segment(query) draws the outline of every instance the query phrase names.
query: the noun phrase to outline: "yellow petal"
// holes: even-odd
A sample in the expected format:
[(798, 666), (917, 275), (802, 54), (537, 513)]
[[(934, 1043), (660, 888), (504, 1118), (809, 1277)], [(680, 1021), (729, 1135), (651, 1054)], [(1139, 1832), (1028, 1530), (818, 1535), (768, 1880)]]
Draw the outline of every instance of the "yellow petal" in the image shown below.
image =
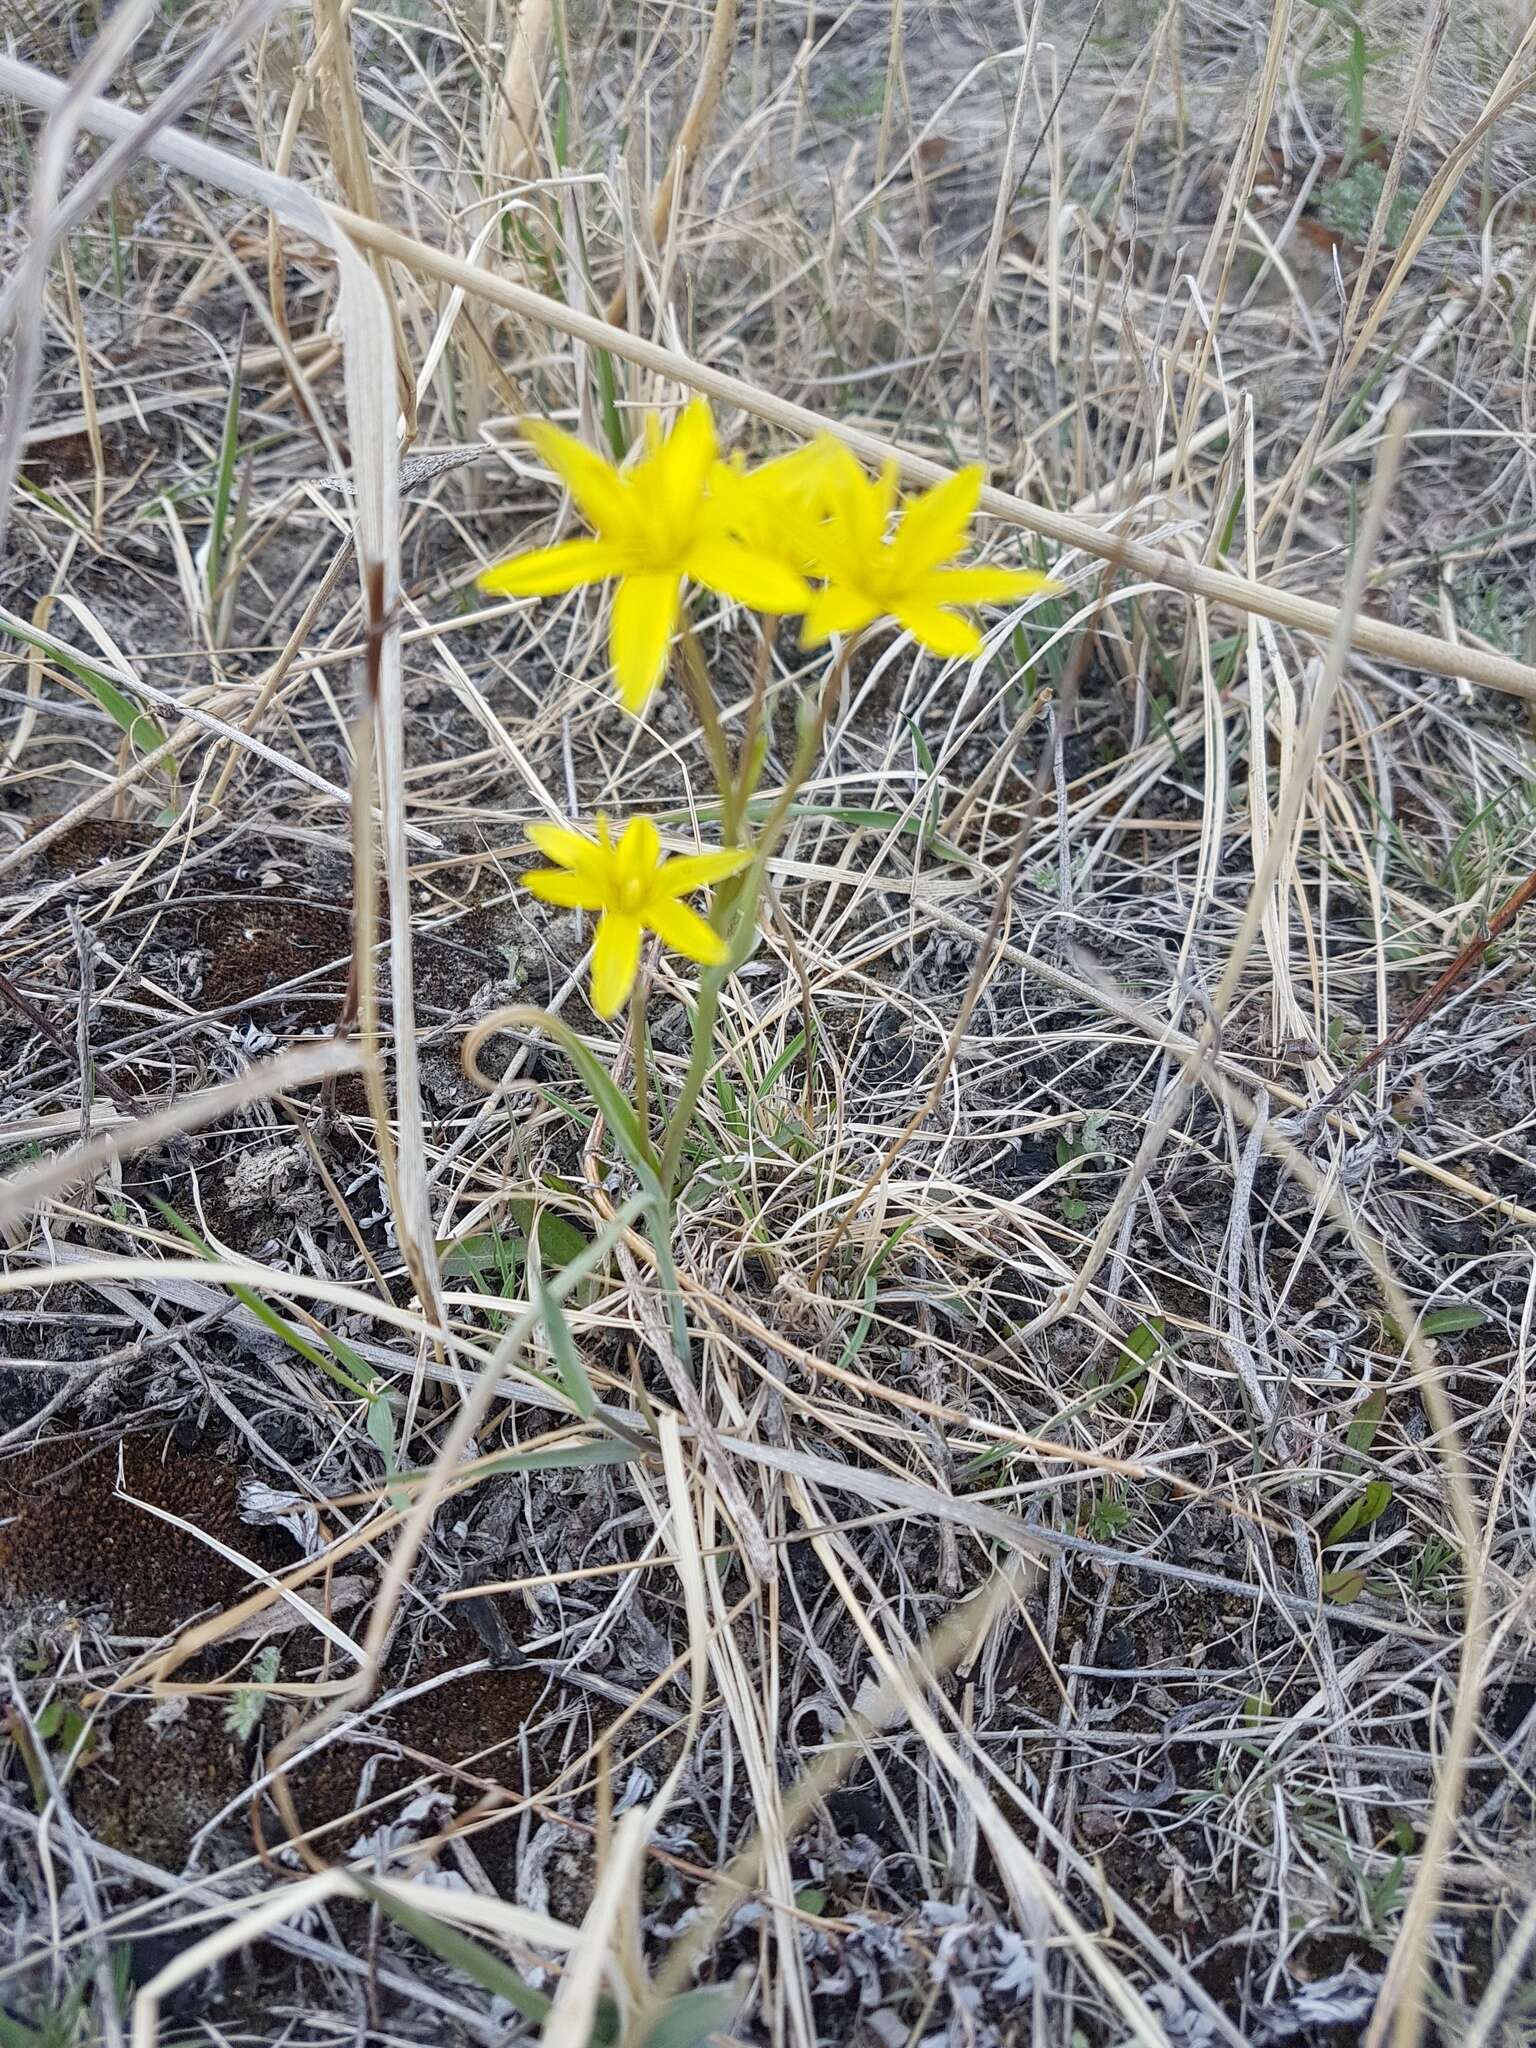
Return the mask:
[(981, 635), (970, 621), (933, 603), (905, 601), (893, 607), (895, 619), (922, 645), (934, 654), (947, 658), (978, 654), (983, 644)]
[(680, 533), (688, 531), (696, 515), (717, 451), (715, 432), (707, 401), (696, 399), (686, 407), (667, 439), (647, 465), (647, 481), (653, 477), (673, 530)]
[(747, 850), (736, 848), (673, 857), (664, 862), (656, 875), (653, 887), (656, 896), (679, 897), (740, 872), (749, 863), (751, 856)]
[(720, 965), (728, 958), (729, 950), (726, 941), (718, 934), (690, 907), (674, 899), (660, 898), (648, 905), (644, 914), (645, 922), (669, 948), (703, 965)]
[(584, 584), (600, 582), (621, 572), (623, 556), (611, 542), (598, 539), (576, 539), (517, 555), (483, 572), (477, 579), (478, 588), (491, 594), (518, 597), (532, 597), (561, 593)]
[(814, 451), (819, 481), (822, 487), (842, 498), (851, 490), (861, 487), (868, 490), (869, 481), (859, 461), (845, 443), (832, 435), (823, 433), (804, 453), (807, 460)]
[(561, 867), (596, 878), (606, 873), (608, 864), (601, 847), (583, 835), (558, 824), (540, 822), (526, 827), (526, 837), (548, 859)]
[(883, 460), (875, 485), (883, 516), (882, 530), (896, 509), (900, 493), (900, 465), (894, 456), (888, 456)]
[(853, 462), (850, 452), (831, 436), (822, 433), (813, 441), (765, 465), (756, 473), (760, 476), (771, 476), (776, 487), (783, 492), (797, 494), (808, 510), (818, 515), (826, 509), (829, 488), (841, 457)]
[[(706, 535), (722, 534), (802, 580), (813, 572), (826, 495), (814, 480), (822, 459), (814, 467), (796, 455), (777, 458), (749, 473), (717, 462), (712, 471), (704, 510)], [(697, 579), (713, 589), (725, 587), (696, 569)], [(776, 609), (804, 609), (803, 591), (793, 607), (781, 602)]]
[(769, 540), (772, 516), (777, 504), (775, 494), (761, 488), (761, 471), (747, 474), (737, 460), (730, 463), (716, 461), (712, 466), (707, 482), (704, 512), (710, 530), (734, 535), (748, 546), (762, 545)]
[(600, 882), (590, 876), (561, 869), (530, 870), (517, 878), (538, 900), (562, 907), (590, 911), (603, 910), (608, 899), (608, 893)]
[(747, 469), (739, 456), (732, 455), (729, 474), (745, 494), (763, 506), (814, 520), (826, 509), (827, 491), (843, 460), (858, 474), (857, 465), (847, 451), (826, 435), (816, 441)]
[(914, 498), (906, 507), (892, 546), (893, 563), (902, 578), (912, 578), (952, 559), (964, 547), (982, 487), (983, 473), (979, 466), (971, 466)]
[(615, 597), (610, 633), (610, 651), (617, 685), (626, 708), (638, 714), (661, 677), (677, 616), (681, 577), (675, 573), (631, 575), (621, 580)]
[(736, 453), (727, 458), (717, 458), (711, 465), (706, 481), (706, 490), (711, 501), (718, 499), (740, 499), (750, 495), (754, 481), (762, 472), (748, 472), (740, 454)]
[(835, 443), (826, 449), (822, 482), (827, 520), (822, 539), (828, 561), (855, 565), (880, 548), (886, 517), (880, 487), (871, 483), (849, 450)]
[(611, 1018), (619, 1012), (630, 995), (637, 975), (643, 927), (636, 917), (608, 911), (600, 918), (593, 946), (591, 1006), (600, 1017)]
[(543, 420), (527, 420), (521, 429), (547, 464), (559, 475), (577, 506), (593, 529), (611, 538), (628, 536), (634, 525), (634, 507), (629, 484), (617, 469), (580, 441)]
[(801, 638), (802, 647), (812, 648), (825, 642), (833, 633), (846, 634), (860, 630), (880, 615), (879, 607), (860, 592), (842, 585), (830, 584), (814, 596), (807, 612)]
[(621, 889), (633, 892), (634, 901), (642, 901), (651, 888), (661, 857), (660, 837), (654, 822), (647, 817), (637, 816), (629, 821), (618, 844), (615, 861), (617, 879)]
[(937, 604), (967, 606), (1008, 602), (1031, 595), (1059, 591), (1062, 587), (1047, 576), (1031, 571), (1014, 571), (992, 566), (978, 566), (969, 568), (935, 570), (924, 577), (907, 593), (912, 600)]
[(695, 543), (686, 560), (687, 573), (698, 583), (753, 610), (782, 614), (805, 610), (811, 595), (802, 577), (765, 553), (719, 533)]

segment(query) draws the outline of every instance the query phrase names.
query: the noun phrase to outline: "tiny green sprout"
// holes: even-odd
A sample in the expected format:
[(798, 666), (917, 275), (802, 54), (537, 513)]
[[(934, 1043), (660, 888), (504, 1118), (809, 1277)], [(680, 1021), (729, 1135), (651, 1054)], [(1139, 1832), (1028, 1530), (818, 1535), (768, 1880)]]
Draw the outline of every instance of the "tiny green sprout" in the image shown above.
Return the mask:
[(267, 1645), (256, 1655), (251, 1668), (252, 1684), (238, 1690), (229, 1700), (225, 1708), (224, 1727), (241, 1742), (247, 1741), (261, 1722), (269, 1696), (269, 1689), (276, 1681), (280, 1665), (280, 1651), (276, 1645)]

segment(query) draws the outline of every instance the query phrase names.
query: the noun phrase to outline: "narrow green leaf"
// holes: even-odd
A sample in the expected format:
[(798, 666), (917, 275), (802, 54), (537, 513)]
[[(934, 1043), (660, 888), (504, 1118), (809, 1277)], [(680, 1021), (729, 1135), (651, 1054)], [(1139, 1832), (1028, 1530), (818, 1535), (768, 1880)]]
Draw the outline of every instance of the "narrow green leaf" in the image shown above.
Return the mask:
[(599, 406), (605, 434), (615, 463), (622, 463), (628, 451), (628, 442), (618, 402), (618, 385), (612, 356), (606, 349), (596, 349), (592, 357), (598, 386)]
[(1122, 1351), (1130, 1362), (1144, 1365), (1150, 1362), (1162, 1344), (1166, 1325), (1162, 1316), (1152, 1316), (1139, 1323), (1122, 1344)]
[(1430, 1338), (1459, 1333), (1482, 1327), (1487, 1321), (1486, 1312), (1471, 1305), (1438, 1307), (1427, 1311), (1421, 1319), (1419, 1326), (1420, 1332), (1424, 1337)]
[(451, 1967), (457, 1969), (492, 1996), (501, 1999), (533, 2022), (543, 2022), (551, 2009), (552, 2000), (528, 1983), (511, 1965), (460, 1930), (407, 1904), (358, 1875), (354, 1877), (361, 1891), (388, 1916)]
[[(372, 1401), (375, 1383), (370, 1369), (352, 1351), (351, 1355), (368, 1378), (360, 1379), (329, 1357), (243, 1283), (229, 1282), (229, 1291), (271, 1332), (355, 1399)], [(172, 1205), (158, 1197), (151, 1197), (157, 1209), (169, 1226), (205, 1259), (217, 1263), (217, 1253)], [(343, 1341), (328, 1338), (327, 1343), (340, 1343), (348, 1350)]]
[(1360, 1494), (1336, 1520), (1324, 1539), (1325, 1547), (1341, 1542), (1349, 1535), (1367, 1528), (1387, 1509), (1393, 1498), (1393, 1487), (1389, 1481), (1377, 1479), (1367, 1483)]
[(907, 714), (906, 720), (919, 766), (923, 774), (930, 777), (934, 774), (936, 766), (935, 758), (916, 720)]
[(559, 1373), (561, 1387), (583, 1420), (589, 1420), (595, 1412), (597, 1403), (596, 1395), (559, 1302), (547, 1289), (537, 1263), (530, 1262), (531, 1299), (542, 1316)]
[(525, 1244), (520, 1238), (498, 1231), (472, 1234), (459, 1240), (443, 1240), (438, 1247), (444, 1277), (472, 1280), (478, 1286), (503, 1295), (513, 1293), (525, 1260)]
[(23, 474), (17, 478), (17, 487), (20, 492), (41, 505), (69, 529), (84, 538), (90, 538), (90, 526), (53, 494)]
[(715, 1088), (727, 1125), (738, 1145), (744, 1148), (748, 1146), (751, 1134), (749, 1123), (735, 1089), (722, 1069), (715, 1077)]
[(384, 1392), (378, 1392), (368, 1401), (365, 1413), (365, 1424), (369, 1436), (379, 1451), (387, 1477), (394, 1477), (397, 1471), (397, 1447), (394, 1419), (390, 1400)]
[[(166, 735), (155, 719), (135, 706), (114, 681), (85, 662), (65, 658), (52, 648), (47, 655), (75, 676), (128, 737), (130, 743), (145, 753), (151, 753), (166, 744)], [(171, 779), (175, 779), (175, 763), (168, 757), (164, 770)]]
[(1360, 1519), (1362, 1504), (1357, 1498), (1333, 1522), (1324, 1538), (1324, 1547), (1330, 1547), (1344, 1541), (1354, 1530)]
[(481, 1470), (484, 1475), (571, 1469), (581, 1469), (633, 1462), (642, 1455), (635, 1447), (615, 1439), (588, 1442), (564, 1448), (554, 1447), (539, 1451), (507, 1454), (486, 1464)]
[(1367, 1396), (1360, 1405), (1346, 1430), (1345, 1441), (1350, 1450), (1363, 1454), (1370, 1449), (1385, 1413), (1387, 1401), (1386, 1390), (1379, 1390)]
[(859, 1355), (867, 1335), (873, 1316), (877, 1295), (877, 1284), (880, 1272), (905, 1235), (914, 1227), (918, 1219), (914, 1216), (896, 1229), (875, 1254), (866, 1271), (862, 1286), (863, 1306), (858, 1320), (839, 1359), (839, 1369), (847, 1369)]
[(1224, 555), (1230, 550), (1237, 523), (1245, 497), (1246, 487), (1245, 481), (1240, 481), (1237, 489), (1234, 493), (1231, 507), (1223, 528), (1220, 543), (1220, 553)]
[(577, 1069), (592, 1098), (644, 1189), (656, 1204), (662, 1205), (662, 1193), (648, 1139), (640, 1129), (633, 1106), (626, 1100), (599, 1059), (560, 1018), (541, 1010), (531, 1009), (522, 1016), (556, 1040)]
[[(546, 1011), (532, 1008), (509, 1014), (508, 1023), (540, 1027), (560, 1045), (575, 1066), (640, 1184), (646, 1206), (651, 1211), (651, 1239), (677, 1361), (686, 1370), (691, 1370), (691, 1347), (681, 1291), (671, 1253), (670, 1206), (651, 1145), (640, 1125), (633, 1106), (624, 1098), (604, 1065), (563, 1020)], [(573, 1273), (582, 1261), (575, 1261), (565, 1272)]]
[(739, 2000), (734, 1992), (713, 1987), (702, 1987), (679, 1995), (670, 2000), (640, 2039), (639, 2048), (698, 2048), (710, 2035), (728, 2030), (738, 2008)]
[(757, 1084), (753, 1092), (759, 1101), (766, 1097), (786, 1067), (805, 1049), (806, 1038), (804, 1030), (796, 1033), (770, 1065)]
[(1361, 1516), (1357, 1527), (1364, 1527), (1373, 1523), (1391, 1503), (1393, 1496), (1393, 1485), (1387, 1480), (1372, 1480), (1364, 1490)]

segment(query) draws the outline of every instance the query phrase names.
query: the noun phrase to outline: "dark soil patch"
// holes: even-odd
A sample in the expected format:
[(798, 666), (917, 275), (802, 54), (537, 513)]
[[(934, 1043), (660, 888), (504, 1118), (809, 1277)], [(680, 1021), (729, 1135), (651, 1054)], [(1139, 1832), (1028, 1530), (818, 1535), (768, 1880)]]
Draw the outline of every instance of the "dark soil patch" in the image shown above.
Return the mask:
[(111, 1714), (102, 1752), (80, 1767), (71, 1788), (72, 1805), (84, 1824), (105, 1843), (162, 1868), (179, 1871), (185, 1867), (199, 1832), (237, 1799), (252, 1780), (248, 1742), (227, 1725), (225, 1700), (191, 1699), (172, 1717), (142, 1700), (130, 1700)]
[[(484, 1649), (472, 1632), (460, 1625), (434, 1645), (426, 1664), (410, 1673), (412, 1687), (445, 1679), (369, 1721), (364, 1734), (335, 1741), (292, 1774), (292, 1793), (297, 1816), (306, 1830), (343, 1822), (318, 1845), (326, 1856), (360, 1836), (388, 1826), (409, 1789), (428, 1779), (447, 1802), (416, 1832), (429, 1835), (475, 1806), (490, 1811), (521, 1798), (541, 1783), (534, 1749), (535, 1783), (526, 1784), (519, 1740), (544, 1701), (558, 1712), (568, 1704), (541, 1669), (483, 1669)], [(474, 1834), (475, 1855), (499, 1889), (511, 1894), (516, 1874), (517, 1828), (490, 1828)], [(282, 1841), (285, 1830), (274, 1811), (265, 1821), (271, 1843)], [(353, 1821), (346, 1819), (368, 1800), (377, 1804)]]
[[(202, 977), (201, 999), (206, 1010), (217, 1013), (260, 1002), (269, 995), (300, 1028), (323, 1030), (337, 1021), (345, 988), (351, 944), (351, 918), (347, 906), (274, 895), (263, 897), (227, 897), (214, 904), (200, 920), (199, 940), (207, 950), (207, 964)], [(327, 968), (317, 981), (309, 978)]]
[[(474, 1806), (508, 1804), (526, 1792), (519, 1740), (547, 1688), (544, 1673), (471, 1670), (370, 1719), (361, 1733), (339, 1737), (291, 1775), (294, 1808), (304, 1831), (317, 1830), (312, 1851), (329, 1860), (349, 1850), (358, 1838), (393, 1829), (401, 1841), (434, 1833)], [(261, 1776), (280, 1737), (296, 1724), (286, 1703), (271, 1704), (249, 1739), (229, 1727), (226, 1698), (177, 1701), (171, 1714), (141, 1699), (128, 1700), (112, 1715), (106, 1752), (80, 1771), (74, 1799), (77, 1812), (102, 1839), (171, 1870), (183, 1869), (198, 1835), (220, 1816), (248, 1853), (256, 1847), (244, 1794)], [(515, 1882), (516, 1828), (477, 1831), (474, 1852), (498, 1888), (510, 1893)], [(476, 1646), (467, 1632), (456, 1632), (425, 1668), (411, 1673), (412, 1686), (473, 1663)], [(288, 1833), (268, 1792), (261, 1802), (260, 1835), (269, 1852), (279, 1853)], [(427, 1813), (400, 1817), (411, 1787), (444, 1795)]]
[(0, 1600), (17, 1610), (55, 1603), (75, 1620), (103, 1619), (108, 1634), (147, 1637), (166, 1636), (200, 1615), (233, 1604), (252, 1588), (249, 1575), (198, 1538), (134, 1504), (140, 1500), (180, 1518), (260, 1566), (277, 1571), (295, 1561), (295, 1545), (279, 1528), (254, 1526), (240, 1517), (236, 1467), (206, 1452), (182, 1453), (156, 1434), (123, 1438), (121, 1478), (117, 1467), (118, 1441), (89, 1446), (57, 1441), (37, 1446), (0, 1467)]
[[(295, 1562), (295, 1544), (281, 1528), (242, 1519), (236, 1465), (206, 1451), (183, 1452), (162, 1436), (125, 1439), (119, 1481), (116, 1444), (45, 1443), (0, 1467), (0, 1597), (11, 1627), (23, 1640), (64, 1628), (141, 1638), (160, 1638), (238, 1601), (252, 1589), (248, 1575), (191, 1534), (136, 1507), (126, 1494), (165, 1510), (271, 1571)], [(470, 1628), (458, 1625), (433, 1637), (423, 1658), (404, 1633), (384, 1675), (382, 1693), (409, 1685), (413, 1696), (332, 1743), (293, 1775), (294, 1801), (305, 1829), (344, 1823), (320, 1845), (327, 1854), (396, 1818), (402, 1794), (425, 1779), (447, 1796), (415, 1830), (427, 1834), (477, 1803), (493, 1809), (538, 1788), (524, 1783), (523, 1733), (550, 1689), (547, 1673), (531, 1668), (485, 1668), (485, 1647)], [(270, 1701), (249, 1735), (230, 1725), (227, 1696), (154, 1701), (138, 1695), (111, 1705), (98, 1721), (92, 1749), (75, 1767), (70, 1799), (82, 1822), (107, 1843), (167, 1868), (182, 1869), (199, 1832), (222, 1814), (244, 1831), (242, 1792), (260, 1776), (265, 1755), (295, 1722), (287, 1702)], [(493, 1881), (510, 1889), (515, 1873), (516, 1829), (492, 1829), (476, 1836), (477, 1854)], [(218, 1646), (178, 1672), (180, 1681), (249, 1675), (249, 1643)], [(269, 1806), (262, 1827), (269, 1847), (280, 1845), (287, 1831)], [(294, 1652), (284, 1646), (283, 1677), (299, 1674)]]

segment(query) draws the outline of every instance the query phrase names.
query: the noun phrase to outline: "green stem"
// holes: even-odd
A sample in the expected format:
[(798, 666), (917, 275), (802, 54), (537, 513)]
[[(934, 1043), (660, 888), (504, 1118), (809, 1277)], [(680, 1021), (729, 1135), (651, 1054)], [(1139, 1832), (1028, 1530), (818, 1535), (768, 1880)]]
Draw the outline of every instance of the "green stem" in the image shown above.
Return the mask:
[(689, 696), (704, 738), (721, 804), (723, 842), (728, 847), (739, 844), (740, 816), (734, 774), (705, 659), (691, 619), (685, 610), (682, 616), (682, 641), (684, 674)]
[(763, 755), (758, 749), (759, 732), (763, 721), (774, 650), (780, 622), (775, 615), (759, 616), (759, 643), (752, 690), (739, 749), (736, 777), (736, 797), (739, 817), (745, 818), (761, 767)]
[(750, 944), (767, 865), (781, 838), (792, 807), (820, 751), (828, 720), (860, 636), (847, 638), (830, 669), (814, 716), (803, 730), (786, 784), (763, 822), (750, 865), (739, 878), (715, 891), (714, 920), (717, 930), (729, 923), (737, 934), (731, 957), (724, 965), (703, 972), (693, 1016), (690, 1056), (683, 1087), (668, 1121), (658, 1176), (669, 1206), (673, 1199), (682, 1150), (703, 1088), (713, 1049), (719, 994), (728, 975), (740, 964)]
[(753, 851), (753, 863), (747, 879), (757, 876), (776, 849), (792, 807), (820, 752), (832, 709), (861, 636), (856, 633), (845, 640), (827, 676), (814, 717), (801, 734), (786, 783), (765, 818)]
[(712, 1051), (720, 988), (731, 969), (731, 962), (722, 967), (707, 969), (701, 974), (698, 997), (693, 1014), (690, 1057), (683, 1087), (669, 1118), (657, 1175), (670, 1212), (682, 1150), (701, 1094)]
[(634, 1101), (637, 1125), (643, 1140), (649, 1140), (650, 1064), (650, 1046), (647, 1026), (648, 1004), (648, 978), (643, 957), (630, 1000), (630, 1032), (634, 1070)]

